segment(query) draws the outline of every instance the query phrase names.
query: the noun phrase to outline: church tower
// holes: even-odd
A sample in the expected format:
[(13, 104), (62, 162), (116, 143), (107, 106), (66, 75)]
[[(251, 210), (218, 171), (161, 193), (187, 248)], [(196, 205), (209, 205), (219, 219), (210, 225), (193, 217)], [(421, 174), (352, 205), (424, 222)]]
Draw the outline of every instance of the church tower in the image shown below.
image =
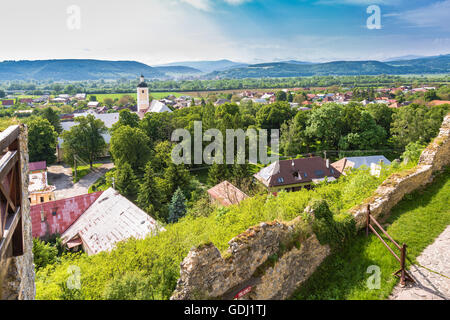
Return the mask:
[(144, 76), (142, 75), (141, 74), (140, 81), (140, 82), (137, 88), (137, 105), (138, 112), (144, 112), (148, 110), (150, 106), (149, 103), (149, 91), (148, 86), (145, 82)]

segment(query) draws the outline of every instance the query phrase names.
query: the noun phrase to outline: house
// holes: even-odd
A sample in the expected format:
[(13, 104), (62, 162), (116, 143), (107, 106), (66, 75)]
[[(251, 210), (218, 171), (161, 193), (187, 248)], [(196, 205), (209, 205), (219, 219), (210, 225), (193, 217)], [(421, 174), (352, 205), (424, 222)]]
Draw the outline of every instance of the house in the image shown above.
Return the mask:
[(26, 104), (30, 106), (34, 105), (33, 104), (33, 99), (31, 98), (22, 98), (24, 99), (19, 99), (19, 103)]
[(231, 103), (231, 101), (227, 99), (218, 99), (214, 104), (215, 106), (219, 106), (227, 103)]
[(14, 100), (9, 99), (7, 100), (2, 100), (1, 103), (2, 101), (2, 106), (9, 107), (14, 105), (15, 104)]
[(153, 100), (150, 105), (150, 108), (145, 112), (147, 113), (151, 112), (154, 113), (158, 113), (167, 112), (171, 113), (173, 111), (163, 103), (157, 100)]
[(268, 101), (265, 99), (257, 98), (253, 98), (252, 101), (253, 103), (258, 104), (268, 104)]
[(450, 101), (440, 100), (434, 100), (430, 102), (429, 101), (428, 106), (436, 106), (444, 104), (450, 104)]
[(55, 200), (54, 192), (56, 187), (48, 185), (47, 168), (46, 161), (39, 162), (33, 162), (29, 163), (29, 183), (28, 187), (29, 199), (31, 206), (39, 203), (43, 203)]
[(95, 201), (61, 236), (63, 245), (69, 248), (77, 248), (82, 247), (88, 255), (93, 255), (101, 252), (113, 250), (117, 243), (126, 240), (130, 238), (141, 239), (158, 234), (161, 231), (165, 231), (163, 227), (154, 219), (111, 187), (100, 195)]
[(86, 93), (79, 93), (77, 94), (73, 97), (77, 100), (85, 100), (86, 98)]
[(328, 160), (326, 160), (320, 157), (312, 157), (308, 158), (276, 161), (253, 176), (267, 188), (269, 192), (276, 193), (283, 190), (290, 191), (297, 191), (303, 188), (310, 189), (312, 185), (319, 183), (325, 180), (333, 181), (340, 177), (340, 172), (333, 167)]
[(213, 187), (207, 191), (210, 197), (212, 203), (216, 203), (226, 207), (238, 204), (242, 201), (249, 197), (245, 193), (227, 181), (223, 181), (223, 182)]
[(332, 166), (337, 169), (340, 173), (345, 175), (345, 171), (351, 169), (357, 169), (363, 166), (370, 168), (372, 175), (378, 169), (380, 169), (376, 167), (382, 165), (380, 164), (390, 165), (391, 163), (385, 156), (381, 155), (377, 155), (373, 156), (353, 157), (342, 158), (338, 161), (333, 163)]
[(88, 101), (87, 107), (90, 108), (97, 108), (99, 106), (99, 102), (97, 101), (90, 101), (89, 103)]
[(87, 194), (60, 200), (48, 202), (41, 204), (32, 205), (30, 211), (32, 226), (32, 234), (33, 238), (47, 239), (54, 235), (61, 235), (99, 198), (102, 192), (97, 192), (95, 193)]
[[(111, 129), (113, 125), (119, 121), (119, 113), (105, 113), (101, 114), (97, 113), (92, 110), (86, 112), (74, 113), (74, 116), (71, 121), (61, 121), (61, 125), (63, 129), (63, 131), (67, 131), (77, 124), (74, 120), (74, 118), (82, 116), (92, 115), (96, 118), (104, 122), (105, 126), (109, 129)], [(57, 160), (58, 162), (62, 161), (64, 152), (62, 148), (63, 139), (59, 136), (57, 143)], [(111, 135), (109, 131), (105, 132), (102, 136), (107, 144), (109, 145), (111, 139)]]

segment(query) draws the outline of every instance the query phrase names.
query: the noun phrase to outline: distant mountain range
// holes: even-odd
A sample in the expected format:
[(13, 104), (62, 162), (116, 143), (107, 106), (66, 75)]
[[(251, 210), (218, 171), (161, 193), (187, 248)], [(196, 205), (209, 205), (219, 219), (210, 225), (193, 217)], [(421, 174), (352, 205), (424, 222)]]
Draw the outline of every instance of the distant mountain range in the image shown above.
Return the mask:
[(233, 79), (250, 78), (293, 77), (331, 75), (373, 75), (388, 74), (392, 75), (411, 74), (445, 74), (450, 73), (450, 54), (431, 57), (423, 57), (415, 59), (401, 59), (390, 61), (338, 61), (323, 63), (315, 63), (292, 60), (280, 62), (253, 64), (246, 64), (234, 62), (229, 60), (180, 62), (152, 67), (145, 64), (133, 61), (114, 61), (73, 59), (59, 60), (13, 61), (0, 62), (0, 80), (34, 80), (75, 81), (104, 79), (104, 80), (125, 78), (130, 79), (136, 79), (140, 74), (144, 74), (147, 79), (171, 79), (183, 76), (194, 76), (204, 79), (217, 79), (229, 78)]
[(228, 60), (219, 60), (217, 61), (188, 61), (171, 63), (158, 66), (154, 66), (156, 67), (177, 66), (184, 66), (196, 69), (202, 71), (200, 72), (208, 73), (216, 71), (222, 71), (234, 68), (247, 66), (248, 64), (239, 63)]
[(133, 61), (114, 61), (92, 60), (84, 60), (69, 59), (65, 60), (51, 60), (21, 61), (5, 61), (0, 63), (0, 80), (27, 80), (31, 79), (38, 80), (62, 80), (71, 81), (126, 78), (135, 79), (142, 73), (148, 78), (164, 78), (165, 74), (145, 64)]
[(440, 55), (442, 56), (428, 57), (410, 60), (402, 60), (386, 62), (372, 61), (338, 61), (323, 63), (295, 63), (283, 62), (256, 64), (239, 68), (235, 68), (223, 71), (216, 71), (206, 76), (209, 78), (253, 78), (276, 77), (324, 76), (329, 75), (373, 75), (388, 74), (392, 75), (409, 74), (427, 74), (450, 73), (450, 55)]

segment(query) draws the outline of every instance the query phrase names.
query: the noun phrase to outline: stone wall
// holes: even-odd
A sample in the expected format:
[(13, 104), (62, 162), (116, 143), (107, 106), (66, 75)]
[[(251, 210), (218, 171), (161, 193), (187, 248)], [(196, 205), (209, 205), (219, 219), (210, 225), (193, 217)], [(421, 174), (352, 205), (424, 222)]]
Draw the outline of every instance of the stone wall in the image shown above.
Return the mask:
[[(232, 299), (236, 293), (250, 285), (255, 288), (246, 298), (257, 300), (266, 299), (281, 299), (286, 298), (290, 288), (296, 288), (307, 278), (330, 252), (329, 246), (321, 246), (312, 232), (300, 232), (298, 226), (302, 221), (298, 218), (288, 223), (277, 222), (263, 223), (250, 229), (229, 241), (229, 247), (224, 258), (216, 247), (211, 243), (192, 250), (181, 264), (181, 272), (177, 287), (172, 299), (179, 300), (213, 298)], [(271, 256), (274, 261), (274, 265), (267, 264)], [(281, 253), (283, 247), (290, 249), (285, 254)], [(294, 242), (298, 244), (298, 248), (294, 246)], [(293, 275), (292, 270), (297, 270)]]
[[(212, 243), (191, 250), (188, 255), (181, 264), (180, 275), (176, 289), (171, 299), (175, 300), (198, 299), (232, 299), (237, 292), (252, 285), (252, 291), (244, 298), (253, 300), (272, 299), (286, 299), (309, 277), (330, 253), (330, 247), (320, 245), (316, 237), (311, 231), (301, 233), (296, 226), (302, 223), (301, 218), (297, 218), (293, 221), (288, 223), (281, 222), (263, 223), (248, 230), (230, 241), (228, 250), (223, 257), (217, 248)], [(357, 223), (357, 228), (364, 228), (367, 211), (367, 204), (371, 206), (372, 214), (377, 217), (385, 217), (389, 215), (390, 211), (405, 195), (432, 182), (434, 173), (441, 170), (450, 163), (450, 113), (444, 120), (439, 135), (423, 152), (416, 168), (390, 176), (375, 192), (373, 196), (351, 210)], [(288, 250), (279, 257), (281, 246), (287, 246)], [(295, 241), (300, 245), (292, 246)]]
[(24, 254), (21, 256), (7, 259), (0, 267), (0, 270), (3, 270), (3, 281), (1, 293), (2, 293), (2, 299), (11, 300), (31, 300), (35, 298), (35, 275), (32, 249), (33, 245), (31, 227), (30, 204), (28, 198), (28, 144), (28, 133), (25, 125), (21, 125), (20, 138), (20, 157), (22, 185), (22, 202), (23, 222)]

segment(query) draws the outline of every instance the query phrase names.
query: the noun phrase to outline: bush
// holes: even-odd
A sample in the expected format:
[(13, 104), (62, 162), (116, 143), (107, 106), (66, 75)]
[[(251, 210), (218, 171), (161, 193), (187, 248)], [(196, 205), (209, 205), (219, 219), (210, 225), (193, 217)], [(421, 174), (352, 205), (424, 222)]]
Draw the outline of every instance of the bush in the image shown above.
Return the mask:
[(46, 267), (47, 265), (55, 263), (57, 260), (58, 253), (58, 249), (50, 244), (42, 241), (38, 239), (34, 238), (33, 241), (33, 250), (32, 248), (34, 258), (34, 262), (36, 270)]

